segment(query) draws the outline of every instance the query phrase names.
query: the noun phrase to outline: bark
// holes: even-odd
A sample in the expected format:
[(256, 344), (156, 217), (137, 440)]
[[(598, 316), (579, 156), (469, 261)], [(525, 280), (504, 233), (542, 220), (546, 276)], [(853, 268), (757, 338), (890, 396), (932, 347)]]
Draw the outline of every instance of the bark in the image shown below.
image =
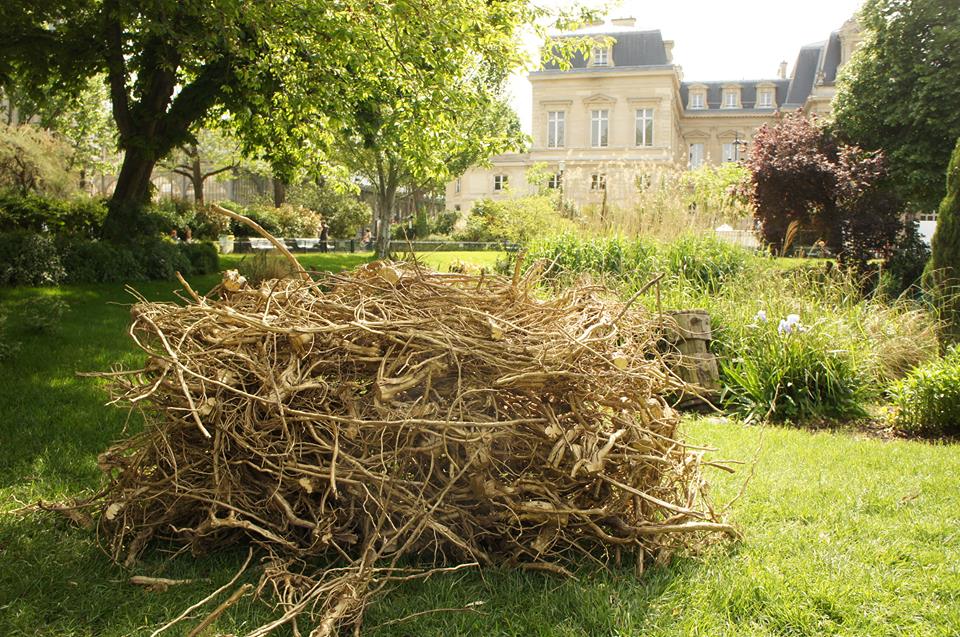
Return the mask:
[(199, 154), (193, 154), (191, 164), (191, 181), (193, 185), (195, 203), (199, 205), (204, 204), (204, 185), (205, 177), (202, 171)]
[(392, 215), (395, 203), (396, 186), (388, 187), (382, 192), (378, 193), (378, 217), (379, 223), (376, 246), (376, 254), (377, 258), (385, 259), (389, 257), (390, 234), (391, 230)]
[(114, 119), (119, 135), (119, 147), (124, 150), (124, 158), (104, 225), (104, 239), (129, 243), (150, 230), (141, 213), (150, 201), (150, 178), (157, 161), (188, 140), (190, 127), (208, 112), (221, 95), (223, 88), (236, 78), (231, 56), (226, 55), (208, 63), (196, 73), (192, 81), (181, 86), (179, 92), (174, 96), (178, 83), (177, 70), (180, 66), (182, 54), (176, 42), (165, 41), (159, 36), (148, 38), (143, 44), (141, 66), (135, 75), (129, 72), (124, 55), (124, 41), (128, 37), (121, 21), (120, 0), (105, 0), (103, 42)]
[(274, 178), (273, 181), (273, 202), (275, 207), (280, 208), (284, 203), (286, 198), (287, 184), (280, 179)]
[(123, 162), (109, 206), (108, 214), (104, 222), (103, 231), (104, 239), (117, 242), (128, 242), (138, 234), (141, 211), (149, 204), (151, 176), (157, 160), (150, 154), (131, 147), (126, 151)]
[(376, 257), (384, 259), (389, 257), (390, 235), (391, 225), (395, 202), (395, 198), (398, 184), (399, 172), (396, 162), (391, 159), (387, 159), (386, 163), (378, 156), (376, 161), (377, 169), (377, 213), (380, 224), (377, 229), (376, 248)]

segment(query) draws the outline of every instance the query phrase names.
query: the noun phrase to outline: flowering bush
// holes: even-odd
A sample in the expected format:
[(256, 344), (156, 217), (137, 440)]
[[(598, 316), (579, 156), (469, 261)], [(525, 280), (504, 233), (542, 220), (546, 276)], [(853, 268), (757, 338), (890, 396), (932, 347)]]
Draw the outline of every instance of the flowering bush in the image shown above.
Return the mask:
[(720, 358), (724, 384), (723, 402), (727, 408), (751, 420), (763, 419), (797, 422), (814, 419), (835, 418), (854, 418), (863, 416), (864, 380), (850, 352), (832, 347), (830, 335), (815, 327), (809, 328), (803, 325), (798, 314), (791, 314), (780, 320), (775, 328), (763, 309), (756, 314), (747, 336), (741, 343), (741, 350), (732, 357)]

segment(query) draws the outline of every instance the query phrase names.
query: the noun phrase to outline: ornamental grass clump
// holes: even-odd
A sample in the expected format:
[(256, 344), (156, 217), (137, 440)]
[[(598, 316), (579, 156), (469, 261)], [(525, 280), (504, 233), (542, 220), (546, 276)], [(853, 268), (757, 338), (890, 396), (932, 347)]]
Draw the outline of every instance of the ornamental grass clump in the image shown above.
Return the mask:
[(106, 374), (118, 403), (142, 411), (146, 429), (103, 453), (99, 461), (108, 478), (98, 520), (100, 535), (113, 558), (130, 566), (155, 542), (203, 554), (240, 541), (258, 546), (266, 563), (259, 591), (273, 591), (280, 610), (275, 621), (249, 634), (264, 635), (276, 627), (310, 621), (317, 637), (358, 622), (371, 596), (385, 587), (460, 566), (497, 565), (567, 574), (580, 563), (633, 560), (637, 567), (735, 531), (707, 501), (701, 468), (705, 449), (687, 447), (678, 437), (679, 418), (664, 398), (683, 387), (657, 352), (659, 321), (646, 310), (615, 299), (605, 288), (581, 282), (548, 299), (535, 294), (537, 271), (507, 277), (430, 272), (417, 265), (376, 262), (354, 271), (313, 280), (301, 267), (295, 277), (250, 284), (234, 270), (206, 297), (187, 289), (187, 304), (140, 302), (133, 307), (130, 335), (146, 355), (142, 368)]
[(749, 420), (769, 420), (779, 422), (798, 422), (828, 419), (850, 419), (864, 416), (865, 382), (850, 351), (838, 348), (823, 324), (804, 325), (797, 314), (788, 315), (776, 322), (766, 319), (765, 312), (759, 311), (750, 327), (752, 334), (744, 340), (744, 349), (738, 357), (720, 359), (725, 385), (722, 401), (725, 407)]
[(960, 435), (960, 347), (953, 347), (941, 358), (917, 367), (893, 387), (890, 393), (893, 404), (893, 421), (896, 427), (910, 434), (931, 437)]

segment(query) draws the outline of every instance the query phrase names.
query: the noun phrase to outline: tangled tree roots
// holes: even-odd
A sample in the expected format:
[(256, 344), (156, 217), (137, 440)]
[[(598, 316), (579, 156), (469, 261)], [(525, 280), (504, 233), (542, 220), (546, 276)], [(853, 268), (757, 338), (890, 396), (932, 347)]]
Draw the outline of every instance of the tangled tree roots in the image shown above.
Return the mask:
[[(150, 541), (166, 540), (202, 553), (235, 541), (255, 542), (271, 555), (260, 586), (274, 592), (282, 607), (278, 619), (251, 634), (262, 635), (283, 624), (310, 617), (315, 635), (326, 635), (359, 618), (367, 598), (385, 585), (417, 576), (417, 571), (396, 566), (400, 557), (411, 556), (434, 567), (462, 563), (501, 564), (565, 573), (574, 562), (654, 558), (734, 531), (707, 504), (700, 470), (702, 452), (676, 440), (678, 418), (662, 398), (681, 386), (657, 354), (657, 319), (614, 299), (602, 288), (584, 283), (545, 301), (534, 296), (535, 276), (507, 278), (427, 272), (416, 266), (377, 262), (347, 274), (273, 281), (252, 289), (233, 271), (205, 298), (193, 293), (185, 305), (141, 301), (133, 307), (130, 335), (149, 356), (143, 369), (109, 373), (119, 403), (142, 409), (148, 422), (144, 432), (113, 447), (100, 458), (110, 478), (98, 526), (114, 558), (130, 565)], [(348, 567), (309, 570), (315, 556), (336, 557)]]

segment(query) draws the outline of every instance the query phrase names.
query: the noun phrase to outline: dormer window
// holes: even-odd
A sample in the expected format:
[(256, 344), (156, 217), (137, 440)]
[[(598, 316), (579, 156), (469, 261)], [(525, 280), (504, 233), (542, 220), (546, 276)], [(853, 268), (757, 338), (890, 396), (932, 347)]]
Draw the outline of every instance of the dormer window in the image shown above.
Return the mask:
[(608, 57), (608, 47), (594, 46), (591, 55), (591, 64), (594, 66), (607, 66), (609, 62)]
[(756, 100), (755, 107), (759, 109), (777, 109), (776, 90), (776, 85), (771, 82), (761, 82), (756, 85)]
[(687, 108), (693, 110), (701, 110), (707, 108), (707, 86), (702, 84), (697, 84), (689, 87), (689, 92), (688, 97)]
[(740, 88), (737, 86), (732, 86), (730, 87), (724, 87), (722, 94), (722, 108), (727, 109), (731, 109), (740, 108)]

